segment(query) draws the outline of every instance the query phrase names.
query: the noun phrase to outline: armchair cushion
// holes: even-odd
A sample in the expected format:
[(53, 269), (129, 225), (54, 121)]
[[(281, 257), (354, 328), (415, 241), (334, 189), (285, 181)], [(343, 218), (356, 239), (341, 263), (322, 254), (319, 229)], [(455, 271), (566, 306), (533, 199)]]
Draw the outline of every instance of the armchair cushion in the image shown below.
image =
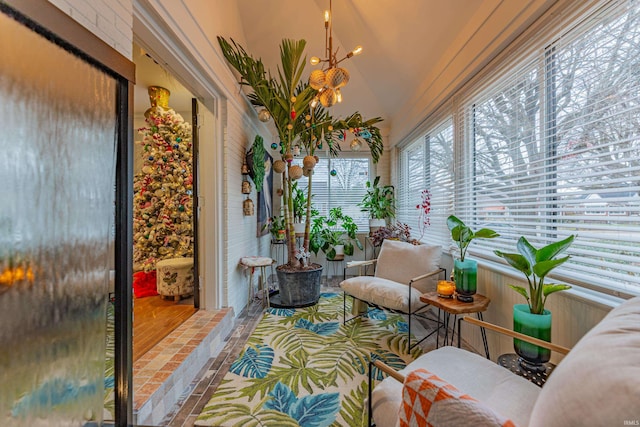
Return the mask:
[[(340, 286), (344, 292), (358, 299), (372, 303), (387, 308), (408, 312), (409, 302), (409, 285), (378, 277), (370, 276), (359, 276), (347, 279), (341, 282)], [(425, 304), (418, 299), (422, 293), (414, 288), (411, 293), (411, 307), (413, 312)]]
[[(375, 272), (375, 276), (406, 285), (408, 285), (411, 279), (438, 269), (441, 257), (441, 246), (423, 244), (419, 245), (415, 245), (405, 242), (386, 239), (383, 242), (378, 258)], [(415, 286), (423, 293), (431, 291), (435, 291), (436, 276), (416, 282)]]
[[(477, 354), (454, 347), (447, 346), (427, 353), (421, 356), (399, 372), (405, 376), (416, 369), (424, 368), (473, 397), (495, 412), (512, 420), (517, 426), (528, 426), (533, 406), (541, 390), (538, 386)], [(402, 403), (402, 392), (403, 384), (390, 377), (375, 385), (372, 394), (373, 417), (377, 427), (392, 427), (398, 425), (398, 410)]]
[(409, 373), (405, 378), (403, 389), (403, 403), (400, 408), (398, 416), (400, 421), (400, 427), (420, 427), (430, 425), (458, 427), (463, 419), (466, 425), (482, 426), (486, 427), (515, 426), (512, 421), (505, 418), (469, 395), (460, 391), (456, 387), (423, 368), (419, 368)]

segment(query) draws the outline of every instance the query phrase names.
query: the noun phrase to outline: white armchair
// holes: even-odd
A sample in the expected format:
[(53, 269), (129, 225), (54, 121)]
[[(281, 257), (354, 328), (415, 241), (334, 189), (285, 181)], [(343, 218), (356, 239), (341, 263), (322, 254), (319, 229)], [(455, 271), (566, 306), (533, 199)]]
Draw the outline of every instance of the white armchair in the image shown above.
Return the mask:
[[(389, 240), (384, 240), (377, 260), (349, 262), (345, 269), (345, 279), (339, 284), (344, 293), (345, 302), (344, 323), (366, 313), (358, 314), (347, 320), (346, 305), (346, 299), (349, 295), (355, 300), (363, 301), (368, 305), (407, 315), (408, 319), (408, 344), (410, 350), (426, 338), (411, 344), (411, 316), (425, 316), (429, 306), (420, 301), (420, 296), (424, 293), (436, 290), (437, 276), (441, 274), (446, 278), (446, 271), (439, 267), (441, 255), (441, 247), (427, 244), (415, 245), (401, 241)], [(375, 276), (358, 276), (346, 279), (348, 268), (361, 267), (375, 264)]]
[[(615, 308), (571, 349), (544, 342), (471, 318), (463, 318), (471, 323), (534, 343), (566, 355), (552, 372), (542, 388), (477, 354), (455, 347), (442, 347), (424, 354), (401, 370), (396, 372), (380, 360), (370, 361), (369, 376), (369, 425), (374, 422), (377, 427), (393, 427), (401, 425), (400, 419), (420, 418), (435, 426), (479, 426), (508, 425), (542, 427), (637, 425), (640, 413), (640, 297), (636, 297)], [(388, 377), (373, 387), (373, 380), (375, 369), (387, 373)]]

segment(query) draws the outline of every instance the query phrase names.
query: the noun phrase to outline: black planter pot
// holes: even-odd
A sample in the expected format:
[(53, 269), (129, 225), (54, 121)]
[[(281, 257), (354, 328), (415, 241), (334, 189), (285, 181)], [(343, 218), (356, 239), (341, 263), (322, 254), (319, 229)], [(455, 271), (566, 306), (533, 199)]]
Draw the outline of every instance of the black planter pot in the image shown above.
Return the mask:
[(278, 279), (280, 301), (281, 307), (303, 307), (313, 305), (317, 303), (320, 296), (321, 278), (323, 267), (317, 264), (312, 264), (313, 269), (294, 271), (286, 271), (287, 265), (276, 267)]

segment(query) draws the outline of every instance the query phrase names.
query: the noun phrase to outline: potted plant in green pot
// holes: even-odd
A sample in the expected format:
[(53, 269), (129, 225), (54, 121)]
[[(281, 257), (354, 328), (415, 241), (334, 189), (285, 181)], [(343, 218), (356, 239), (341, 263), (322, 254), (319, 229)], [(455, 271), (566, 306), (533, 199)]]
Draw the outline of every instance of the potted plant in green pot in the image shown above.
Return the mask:
[[(375, 124), (383, 120), (378, 117), (366, 120), (356, 112), (342, 119), (333, 119), (322, 107), (323, 96), (329, 90), (319, 91), (324, 88), (303, 80), (305, 63), (304, 50), (307, 43), (303, 40), (283, 39), (280, 48), (281, 65), (274, 74), (267, 70), (261, 60), (249, 55), (241, 45), (218, 36), (217, 40), (224, 56), (228, 62), (240, 75), (240, 84), (248, 90), (247, 97), (252, 104), (260, 109), (258, 116), (261, 121), (272, 121), (280, 141), (275, 146), (281, 157), (273, 162), (273, 171), (282, 175), (282, 193), (283, 210), (288, 237), (295, 235), (294, 222), (293, 184), (300, 179), (307, 178), (306, 195), (305, 229), (301, 245), (297, 245), (294, 237), (287, 240), (287, 263), (276, 267), (282, 305), (288, 307), (300, 307), (314, 304), (319, 300), (322, 266), (310, 262), (309, 242), (310, 238), (312, 182), (313, 170), (319, 159), (315, 156), (315, 150), (327, 149), (332, 156), (337, 156), (340, 149), (340, 143), (348, 132), (355, 133), (368, 144), (373, 161), (377, 162), (383, 151), (383, 142), (380, 130)], [(294, 151), (299, 150), (304, 156), (302, 166), (293, 163)]]
[(387, 220), (391, 219), (395, 217), (396, 204), (394, 187), (390, 185), (383, 186), (379, 185), (380, 176), (376, 176), (373, 182), (367, 181), (366, 184), (367, 191), (361, 202), (358, 205), (362, 211), (369, 213), (369, 225), (370, 235), (380, 228), (386, 226)]
[[(556, 292), (570, 289), (571, 286), (564, 284), (545, 283), (546, 276), (555, 268), (569, 260), (570, 256), (556, 258), (568, 249), (575, 239), (575, 234), (566, 238), (538, 249), (531, 245), (524, 236), (519, 239), (516, 246), (519, 253), (507, 253), (500, 251), (494, 251), (495, 254), (502, 258), (512, 267), (524, 274), (528, 284), (527, 288), (516, 285), (508, 285), (527, 300), (527, 304), (516, 304), (513, 311), (514, 327), (515, 331), (546, 341), (551, 342), (551, 312), (545, 309), (546, 300), (549, 295)], [(544, 369), (542, 365), (550, 360), (550, 350), (516, 339), (514, 339), (514, 348), (519, 357), (520, 363), (528, 369)]]
[(354, 251), (354, 244), (361, 250), (363, 249), (362, 243), (358, 240), (356, 235), (358, 227), (350, 216), (343, 214), (341, 207), (330, 208), (329, 216), (319, 216), (314, 218), (311, 232), (310, 251), (317, 255), (320, 250), (325, 254), (328, 260), (339, 260), (344, 259), (344, 255), (353, 255)]
[(456, 296), (459, 301), (466, 302), (472, 302), (477, 289), (477, 261), (470, 259), (465, 259), (466, 253), (469, 245), (475, 238), (494, 238), (500, 235), (487, 227), (474, 232), (459, 219), (453, 215), (447, 218), (447, 225), (451, 233), (452, 239), (460, 250), (459, 257), (454, 259), (454, 281), (456, 285)]

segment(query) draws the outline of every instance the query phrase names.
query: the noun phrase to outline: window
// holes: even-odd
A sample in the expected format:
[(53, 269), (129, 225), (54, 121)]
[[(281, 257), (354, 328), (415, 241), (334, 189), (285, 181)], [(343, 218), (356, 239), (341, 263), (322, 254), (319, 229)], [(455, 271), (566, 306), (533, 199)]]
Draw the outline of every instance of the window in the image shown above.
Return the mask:
[[(329, 209), (336, 207), (341, 207), (344, 213), (354, 219), (360, 232), (364, 233), (368, 232), (368, 216), (366, 212), (362, 212), (357, 204), (361, 202), (366, 192), (366, 183), (369, 179), (371, 159), (367, 156), (351, 156), (346, 153), (342, 153), (340, 158), (332, 158), (325, 156), (319, 156), (320, 160), (314, 169), (313, 180), (312, 178), (313, 207), (319, 211), (321, 215), (328, 215)], [(298, 180), (300, 188), (306, 190), (308, 182), (305, 178)], [(294, 158), (294, 164), (302, 165), (302, 158)]]
[[(452, 163), (453, 159), (453, 127), (452, 120), (448, 119), (436, 126), (423, 137), (401, 150), (399, 157), (399, 185), (397, 197), (398, 201), (398, 221), (408, 224), (411, 228), (413, 238), (434, 244), (448, 245), (450, 236), (446, 223), (446, 219), (453, 210), (453, 194), (454, 184)], [(425, 189), (430, 192), (431, 209), (428, 225), (421, 218), (417, 206), (422, 203), (422, 193)]]
[(476, 256), (491, 258), (494, 249), (514, 251), (517, 238), (524, 234), (537, 248), (575, 233), (578, 237), (570, 250), (572, 259), (557, 270), (556, 277), (601, 290), (633, 294), (640, 293), (640, 121), (640, 7), (637, 2), (612, 2), (612, 6), (603, 9), (547, 43), (538, 53), (499, 73), (499, 77), (463, 98), (458, 113), (457, 129), (461, 137), (457, 156), (456, 213), (474, 229), (484, 226), (497, 230), (502, 236), (470, 247)]

